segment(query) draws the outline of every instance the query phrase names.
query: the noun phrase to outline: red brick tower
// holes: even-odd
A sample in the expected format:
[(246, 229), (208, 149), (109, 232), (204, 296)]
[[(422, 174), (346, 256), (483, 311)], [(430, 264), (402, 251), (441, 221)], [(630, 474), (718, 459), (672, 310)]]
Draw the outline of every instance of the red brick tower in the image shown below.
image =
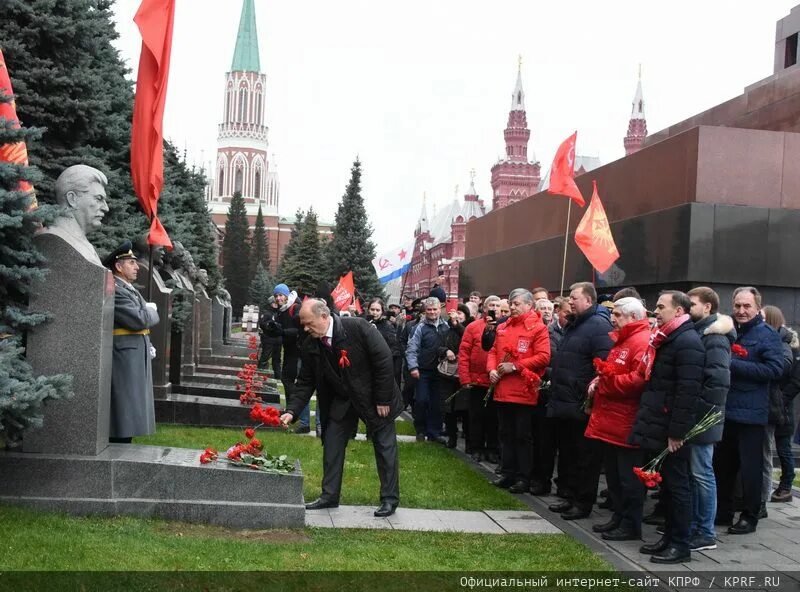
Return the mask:
[(528, 144), (530, 133), (527, 123), (521, 75), (521, 57), (520, 60), (517, 81), (512, 97), (512, 101), (507, 124), (504, 134), (506, 146), (506, 155), (491, 168), (491, 183), (493, 190), (492, 209), (498, 209), (537, 193), (540, 178), (540, 166), (532, 152), (530, 161), (528, 157)]
[(626, 137), (624, 139), (624, 144), (626, 156), (635, 153), (641, 149), (647, 135), (647, 128), (644, 110), (644, 105), (641, 80), (641, 66), (639, 72), (639, 76), (635, 96), (632, 105), (632, 110)]

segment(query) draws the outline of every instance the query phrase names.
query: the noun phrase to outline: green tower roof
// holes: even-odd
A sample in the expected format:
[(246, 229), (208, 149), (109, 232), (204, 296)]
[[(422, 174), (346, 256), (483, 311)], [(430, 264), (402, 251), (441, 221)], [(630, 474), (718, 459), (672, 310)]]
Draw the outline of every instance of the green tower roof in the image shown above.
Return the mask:
[(260, 72), (260, 63), (256, 22), (255, 15), (254, 0), (243, 0), (243, 3), (235, 49), (231, 69), (231, 71), (237, 71)]

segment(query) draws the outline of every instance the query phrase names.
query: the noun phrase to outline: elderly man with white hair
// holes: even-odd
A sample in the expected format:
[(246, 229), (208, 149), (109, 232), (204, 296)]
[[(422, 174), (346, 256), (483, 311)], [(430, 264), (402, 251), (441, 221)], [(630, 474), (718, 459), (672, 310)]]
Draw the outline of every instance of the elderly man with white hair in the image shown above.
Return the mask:
[[(584, 436), (603, 442), (606, 476), (613, 514), (609, 522), (592, 526), (595, 532), (600, 532), (604, 540), (638, 540), (641, 536), (641, 524), (645, 494), (643, 485), (632, 469), (643, 464), (643, 451), (628, 442), (646, 380), (638, 367), (648, 348), (650, 329), (645, 309), (640, 300), (628, 296), (615, 302), (611, 317), (614, 330), (610, 335), (614, 344), (596, 378), (589, 384), (589, 396), (593, 398), (591, 414)], [(596, 489), (599, 478), (599, 466), (587, 477)]]

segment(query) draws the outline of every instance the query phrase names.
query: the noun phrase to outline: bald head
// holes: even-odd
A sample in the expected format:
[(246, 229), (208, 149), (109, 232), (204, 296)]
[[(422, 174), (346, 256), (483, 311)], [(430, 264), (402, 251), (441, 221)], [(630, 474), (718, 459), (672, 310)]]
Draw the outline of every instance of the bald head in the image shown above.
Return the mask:
[(307, 334), (315, 338), (322, 338), (327, 332), (330, 321), (330, 310), (324, 300), (318, 299), (309, 299), (302, 303), (299, 315), (300, 322)]

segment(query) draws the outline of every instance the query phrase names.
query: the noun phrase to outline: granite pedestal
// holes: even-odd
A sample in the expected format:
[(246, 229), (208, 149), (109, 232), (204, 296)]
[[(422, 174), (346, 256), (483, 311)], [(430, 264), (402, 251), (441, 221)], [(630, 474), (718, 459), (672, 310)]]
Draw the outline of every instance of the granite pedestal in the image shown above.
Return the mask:
[(196, 293), (198, 304), (198, 321), (197, 326), (198, 338), (199, 356), (211, 355), (212, 351), (212, 300), (207, 294), (204, 289)]
[(171, 390), (171, 384), (169, 374), (169, 359), (171, 351), (171, 326), (172, 304), (171, 290), (167, 288), (159, 273), (153, 273), (153, 288), (149, 291), (149, 262), (140, 258), (139, 263), (140, 269), (136, 284), (145, 298), (153, 302), (157, 305), (160, 320), (158, 324), (151, 329), (150, 338), (152, 344), (156, 350), (156, 356), (152, 361), (153, 385), (155, 399), (164, 398)]
[(195, 357), (200, 355), (196, 351), (196, 331), (195, 327), (197, 318), (197, 309), (195, 291), (189, 279), (181, 271), (176, 271), (175, 275), (181, 283), (181, 287), (187, 292), (186, 297), (185, 304), (189, 310), (181, 334), (181, 356), (180, 371), (182, 376), (190, 376), (194, 374), (195, 368)]

